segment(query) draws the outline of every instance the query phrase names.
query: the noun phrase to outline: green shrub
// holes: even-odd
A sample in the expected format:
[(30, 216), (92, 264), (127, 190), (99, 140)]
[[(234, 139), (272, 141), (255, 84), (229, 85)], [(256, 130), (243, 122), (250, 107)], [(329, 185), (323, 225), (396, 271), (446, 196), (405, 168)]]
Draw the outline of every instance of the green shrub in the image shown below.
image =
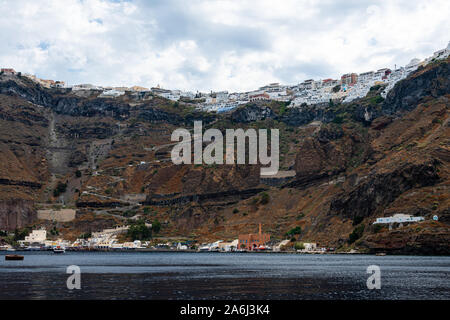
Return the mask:
[(296, 242), (294, 246), (295, 249), (297, 250), (301, 250), (305, 249), (304, 244), (299, 242)]
[(365, 227), (364, 225), (358, 225), (349, 236), (349, 237), (348, 241), (350, 245), (351, 244), (360, 238), (363, 234)]
[(298, 220), (302, 219), (305, 215), (302, 211), (297, 217), (297, 221)]
[(384, 101), (384, 98), (378, 95), (377, 96), (370, 98), (369, 102), (372, 104), (378, 104)]
[(67, 188), (67, 184), (66, 183), (58, 182), (57, 186), (53, 191), (53, 193), (54, 197), (58, 197), (60, 194), (65, 193)]
[(353, 226), (359, 225), (363, 220), (364, 218), (361, 216), (355, 216), (353, 219)]
[(300, 226), (296, 226), (298, 227), (293, 228), (286, 233), (286, 236), (290, 236), (297, 235), (301, 234), (302, 231)]
[(23, 240), (24, 240), (26, 236), (30, 233), (30, 230), (27, 228), (22, 229), (20, 230), (16, 228), (14, 232), (14, 241)]
[(442, 120), (437, 117), (433, 119), (432, 122), (433, 124), (437, 124), (437, 123), (441, 124), (444, 122)]
[(127, 232), (127, 236), (131, 238), (132, 241), (139, 240), (150, 240), (152, 237), (152, 230), (148, 227), (146, 226), (144, 221), (143, 220), (139, 220), (131, 224)]
[(383, 227), (381, 224), (376, 224), (372, 226), (372, 229), (373, 233), (377, 233), (380, 232)]
[(134, 210), (128, 210), (124, 212), (123, 216), (128, 217), (132, 217), (136, 215), (136, 211)]
[(161, 224), (158, 220), (154, 220), (152, 223), (152, 231), (156, 233), (159, 233), (161, 229)]
[(341, 124), (345, 121), (344, 120), (343, 116), (339, 115), (337, 115), (332, 121), (333, 123), (337, 124)]
[(264, 191), (261, 195), (260, 203), (264, 205), (268, 203), (269, 203), (270, 199), (270, 196), (265, 192)]
[(59, 234), (59, 232), (56, 228), (56, 226), (52, 226), (54, 227), (50, 230), (50, 234), (54, 236), (60, 235)]

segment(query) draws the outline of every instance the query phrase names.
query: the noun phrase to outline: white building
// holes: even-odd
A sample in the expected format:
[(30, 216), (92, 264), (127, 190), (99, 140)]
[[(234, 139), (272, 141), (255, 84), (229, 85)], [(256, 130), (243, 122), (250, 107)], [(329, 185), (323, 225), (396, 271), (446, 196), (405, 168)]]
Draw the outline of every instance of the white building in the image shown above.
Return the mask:
[(265, 101), (270, 100), (270, 96), (266, 93), (261, 93), (263, 94), (258, 94), (252, 95), (249, 97), (249, 101), (253, 102), (254, 101)]
[(228, 99), (228, 91), (223, 91), (219, 92), (216, 92), (216, 101), (217, 103), (222, 102), (226, 102)]
[(420, 64), (420, 60), (416, 58), (415, 58), (411, 60), (405, 67), (407, 73), (410, 73), (416, 70)]
[(195, 94), (192, 92), (188, 91), (186, 92), (181, 92), (181, 93), (180, 97), (189, 99), (193, 99), (195, 98)]
[(100, 90), (101, 88), (91, 84), (80, 84), (72, 86), (72, 90), (74, 91), (81, 90)]
[(304, 249), (304, 251), (309, 252), (311, 252), (317, 250), (317, 243), (303, 243)]
[(374, 71), (370, 71), (368, 72), (360, 73), (358, 76), (358, 82), (367, 82), (372, 81), (372, 80), (374, 76)]
[(117, 97), (125, 94), (125, 92), (124, 91), (120, 91), (113, 89), (105, 91), (98, 97)]
[(179, 242), (177, 245), (176, 249), (179, 250), (187, 250), (188, 248), (188, 246)]
[(220, 251), (229, 252), (237, 250), (239, 241), (238, 239), (233, 240), (235, 241), (229, 242), (223, 242), (219, 243), (219, 249)]
[(450, 54), (450, 42), (449, 40), (448, 46), (444, 49), (434, 52), (432, 59), (443, 59), (447, 58)]
[(24, 242), (33, 243), (44, 243), (46, 239), (46, 230), (44, 229), (40, 229), (42, 230), (34, 230), (27, 236), (25, 238)]
[(394, 214), (393, 216), (389, 217), (377, 218), (375, 222), (372, 224), (383, 224), (402, 223), (411, 223), (415, 222), (424, 221), (424, 217), (412, 217), (411, 215), (401, 214)]

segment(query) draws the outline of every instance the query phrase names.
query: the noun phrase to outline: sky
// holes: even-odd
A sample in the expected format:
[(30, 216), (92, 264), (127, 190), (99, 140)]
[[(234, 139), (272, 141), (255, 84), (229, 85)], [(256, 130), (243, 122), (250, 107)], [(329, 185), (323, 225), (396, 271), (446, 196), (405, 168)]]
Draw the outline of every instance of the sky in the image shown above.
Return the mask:
[(412, 58), (422, 59), (447, 46), (450, 36), (450, 0), (388, 0), (284, 0), (280, 1), (270, 0), (152, 0), (0, 0), (0, 67), (11, 67), (21, 72), (34, 74), (41, 78), (65, 81), (70, 84), (88, 83), (105, 86), (127, 86), (140, 85), (148, 88), (159, 85), (164, 88), (206, 92), (224, 90), (231, 92), (253, 90), (270, 83), (296, 84), (308, 79), (339, 78), (343, 73), (354, 72), (359, 73), (383, 68), (406, 65)]

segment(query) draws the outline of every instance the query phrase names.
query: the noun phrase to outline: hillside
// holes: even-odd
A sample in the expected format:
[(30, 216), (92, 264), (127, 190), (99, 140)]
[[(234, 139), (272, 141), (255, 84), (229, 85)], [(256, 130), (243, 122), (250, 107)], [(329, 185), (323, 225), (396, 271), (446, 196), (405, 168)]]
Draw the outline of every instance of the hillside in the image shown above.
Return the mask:
[[(43, 88), (23, 77), (0, 75), (0, 229), (11, 230), (28, 226), (54, 226), (65, 238), (74, 239), (81, 234), (124, 223), (131, 217), (141, 216), (150, 221), (157, 219), (162, 222), (161, 237), (176, 237), (200, 241), (235, 239), (239, 233), (255, 232), (259, 222), (275, 241), (283, 239), (288, 231), (298, 226), (302, 231), (298, 237), (300, 241), (315, 242), (342, 250), (356, 247), (361, 251), (386, 251), (394, 253), (450, 254), (450, 201), (449, 193), (450, 129), (449, 122), (450, 90), (450, 68), (448, 59), (419, 69), (392, 89), (384, 100), (380, 95), (382, 87), (373, 87), (366, 97), (347, 104), (330, 103), (324, 106), (308, 106), (293, 109), (277, 102), (251, 103), (229, 113), (220, 114), (197, 112), (190, 103), (177, 103), (152, 95), (127, 94), (115, 99), (97, 97), (99, 93)], [(259, 166), (211, 165), (173, 165), (170, 159), (171, 132), (178, 127), (192, 128), (193, 120), (202, 120), (205, 126), (223, 130), (227, 128), (276, 128), (280, 130), (280, 171), (294, 170), (295, 175), (269, 181), (259, 177)], [(391, 230), (373, 227), (375, 218), (401, 213), (425, 217), (425, 222)], [(65, 223), (38, 220), (36, 210), (45, 207), (57, 207), (63, 205), (77, 209), (76, 219)], [(262, 201), (262, 193), (267, 193), (269, 202)], [(350, 243), (349, 235), (353, 233), (357, 239)], [(430, 221), (435, 214), (440, 221)]]

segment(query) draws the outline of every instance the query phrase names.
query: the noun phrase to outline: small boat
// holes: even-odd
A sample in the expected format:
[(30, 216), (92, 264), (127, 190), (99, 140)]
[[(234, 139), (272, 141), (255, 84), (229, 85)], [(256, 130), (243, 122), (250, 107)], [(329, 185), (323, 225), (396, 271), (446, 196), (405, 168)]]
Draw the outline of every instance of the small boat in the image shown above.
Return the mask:
[(65, 253), (65, 248), (59, 246), (55, 248), (54, 247), (53, 252), (57, 254), (64, 253)]
[(17, 250), (11, 247), (9, 247), (6, 251), (13, 252)]
[(6, 255), (5, 258), (5, 260), (24, 260), (24, 256), (18, 255)]
[(35, 246), (29, 246), (24, 249), (27, 251), (40, 251), (41, 249), (41, 247)]
[(380, 252), (381, 253), (376, 253), (376, 256), (386, 256), (386, 253)]

